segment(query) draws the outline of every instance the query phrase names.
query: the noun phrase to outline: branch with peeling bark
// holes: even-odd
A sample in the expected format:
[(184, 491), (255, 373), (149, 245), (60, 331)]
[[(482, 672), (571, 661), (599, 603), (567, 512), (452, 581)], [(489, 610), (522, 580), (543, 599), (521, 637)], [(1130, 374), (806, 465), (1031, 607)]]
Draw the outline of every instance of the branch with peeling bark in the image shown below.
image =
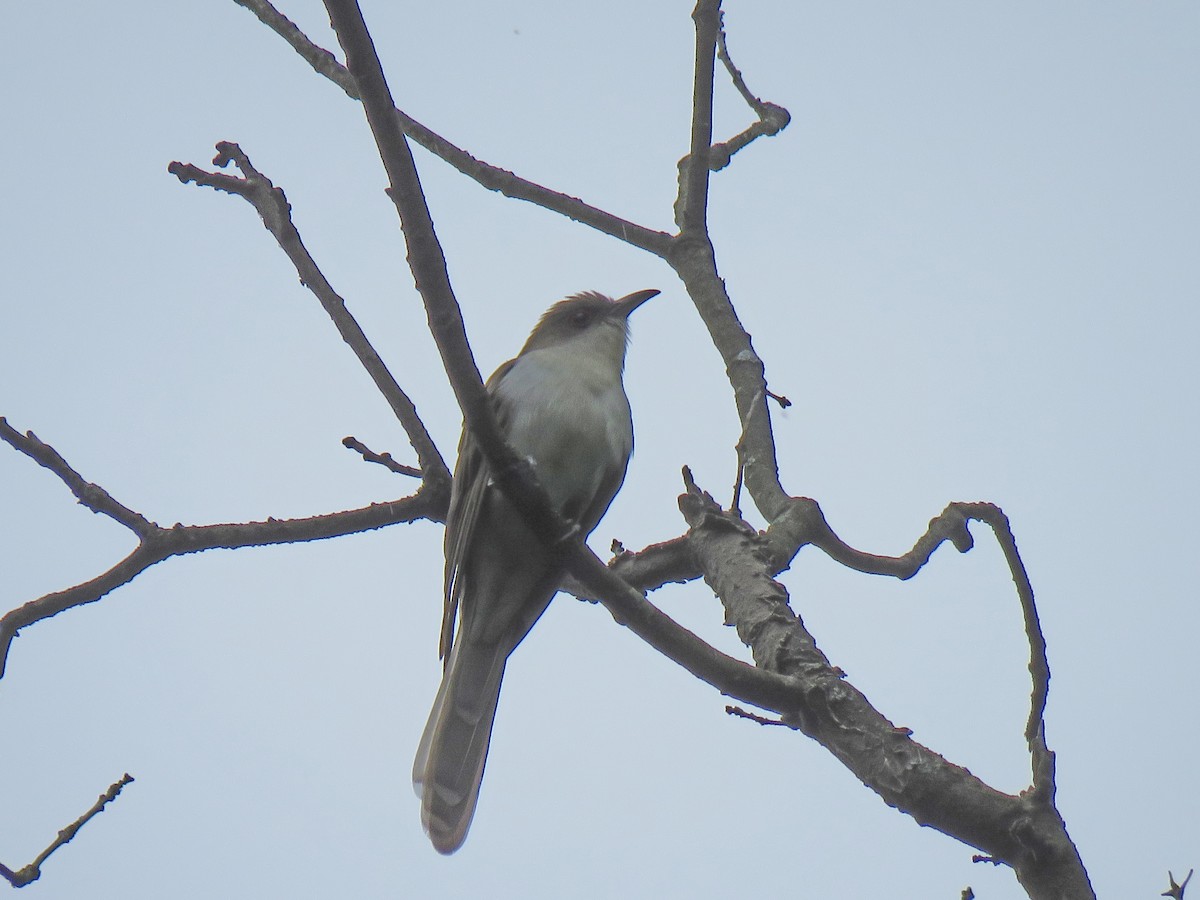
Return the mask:
[[(725, 607), (726, 619), (752, 653), (756, 666), (795, 680), (799, 702), (792, 708), (769, 707), (783, 715), (783, 720), (821, 743), (885, 801), (921, 823), (978, 848), (1010, 865), (1033, 897), (1091, 897), (1086, 873), (1053, 802), (1053, 757), (1044, 745), (1042, 716), (1049, 674), (1032, 594), (1003, 513), (991, 504), (952, 504), (913, 550), (926, 560), (934, 547), (973, 518), (992, 526), (1009, 562), (1025, 616), (1031, 649), (1032, 705), (1027, 733), (1033, 764), (1033, 786), (1018, 797), (1002, 793), (913, 739), (908, 729), (895, 727), (829, 662), (790, 604), (786, 588), (772, 577), (778, 570), (772, 539), (723, 509), (684, 472), (687, 490), (680, 498), (680, 508), (689, 525), (688, 543), (705, 579)], [(960, 550), (970, 546), (959, 538)]]

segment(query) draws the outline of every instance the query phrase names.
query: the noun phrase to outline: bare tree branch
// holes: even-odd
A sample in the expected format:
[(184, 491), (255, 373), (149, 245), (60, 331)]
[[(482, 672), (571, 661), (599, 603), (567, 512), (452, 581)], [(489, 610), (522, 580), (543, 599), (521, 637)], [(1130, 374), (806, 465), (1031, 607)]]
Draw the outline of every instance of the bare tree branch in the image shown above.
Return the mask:
[[(753, 425), (747, 437), (747, 484), (760, 511), (770, 520), (781, 511), (788, 498), (780, 485), (770, 422), (763, 400), (772, 394), (766, 387), (763, 367), (736, 315), (716, 271), (712, 248), (703, 227), (706, 205), (711, 135), (712, 69), (720, 27), (717, 1), (703, 0), (697, 5), (697, 57), (710, 77), (705, 83), (698, 70), (693, 108), (693, 147), (681, 165), (680, 194), (676, 201), (676, 217), (682, 230), (678, 237), (647, 229), (478, 160), (392, 106), (401, 131), (480, 184), (514, 198), (533, 202), (666, 259), (682, 278), (725, 361), (734, 388), (740, 415)], [(348, 70), (338, 66), (331, 54), (314, 44), (266, 0), (236, 0), (282, 37), (318, 72), (336, 82), (350, 96), (362, 99)], [(684, 226), (686, 216), (697, 217), (690, 228)], [(697, 167), (686, 161), (703, 158)]]
[[(844, 673), (831, 665), (790, 605), (786, 589), (772, 577), (774, 557), (764, 537), (740, 519), (725, 512), (687, 476), (688, 485), (679, 505), (689, 525), (689, 542), (709, 584), (724, 605), (727, 620), (753, 654), (757, 667), (796, 679), (800, 685), (793, 709), (774, 707), (788, 722), (819, 742), (889, 804), (917, 820), (1011, 865), (1031, 898), (1094, 898), (1084, 867), (1053, 803), (1052, 762), (1039, 761), (1039, 752), (1050, 753), (1034, 744), (1034, 788), (1016, 797), (996, 791), (975, 776), (912, 739), (910, 729), (898, 727), (871, 706), (867, 698), (844, 679)], [(1016, 546), (997, 519), (995, 506), (968, 504), (975, 518), (987, 516), (1003, 546)], [(1028, 623), (1033, 594), (1021, 596)], [(1035, 702), (1046, 683), (1035, 673)]]
[(719, 0), (699, 0), (693, 13), (696, 32), (696, 64), (692, 108), (692, 123), (689, 154), (680, 161), (679, 188), (675, 204), (675, 218), (681, 229), (667, 261), (681, 278), (725, 365), (743, 429), (741, 459), (745, 469), (744, 483), (759, 510), (770, 523), (785, 512), (791, 499), (780, 483), (772, 426), (766, 402), (769, 393), (765, 377), (765, 369), (738, 317), (717, 268), (714, 249), (707, 231), (706, 210), (708, 188), (715, 54), (719, 31)]
[(32, 431), (21, 434), (9, 425), (6, 418), (0, 416), (0, 438), (55, 474), (71, 491), (79, 503), (97, 513), (105, 515), (142, 537), (150, 533), (157, 527), (143, 516), (118, 502), (103, 488), (82, 478), (53, 447), (40, 441)]
[(820, 548), (835, 561), (861, 572), (909, 579), (919, 571), (943, 542), (949, 541), (961, 552), (968, 552), (975, 543), (967, 525), (974, 519), (991, 527), (1003, 552), (1016, 588), (1030, 651), (1029, 669), (1032, 681), (1031, 702), (1025, 733), (1032, 757), (1033, 789), (1039, 800), (1052, 804), (1054, 791), (1054, 756), (1045, 743), (1044, 714), (1048, 696), (1050, 674), (1044, 635), (1041, 629), (1031, 584), (1018, 551), (1007, 516), (995, 504), (954, 502), (929, 522), (929, 527), (909, 552), (899, 557), (880, 556), (855, 550), (839, 538), (829, 526), (818, 504), (806, 498), (795, 498), (788, 513), (778, 518), (767, 534), (767, 539), (777, 544), (776, 573), (782, 569), (802, 545), (811, 544)]
[(191, 182), (242, 197), (257, 210), (267, 228), (293, 263), (303, 284), (316, 296), (346, 342), (368, 373), (404, 428), (414, 449), (426, 480), (449, 485), (450, 473), (441, 455), (420, 418), (412, 401), (400, 387), (345, 304), (344, 299), (334, 290), (309, 253), (291, 219), (291, 208), (282, 189), (278, 188), (264, 175), (254, 168), (247, 156), (236, 143), (220, 142), (214, 165), (225, 167), (232, 163), (244, 174), (241, 178), (202, 170), (194, 165), (172, 162), (167, 169), (183, 183)]
[[(533, 203), (658, 256), (665, 256), (670, 246), (671, 236), (621, 218), (572, 196), (539, 185), (502, 168), (483, 162), (392, 105), (395, 115), (405, 135), (484, 187), (508, 197)], [(249, 10), (287, 42), (317, 72), (335, 83), (351, 98), (361, 101), (359, 90), (349, 70), (339, 64), (331, 53), (315, 44), (292, 22), (276, 10), (269, 0), (233, 0)]]
[(414, 477), (421, 477), (421, 469), (397, 463), (388, 451), (380, 454), (373, 451), (355, 437), (348, 436), (342, 440), (343, 446), (358, 452), (364, 461), (381, 465), (394, 473)]
[(37, 880), (41, 874), (40, 867), (53, 852), (70, 841), (87, 822), (101, 811), (120, 794), (124, 786), (134, 781), (132, 776), (125, 774), (102, 794), (94, 805), (77, 820), (58, 832), (57, 838), (30, 863), (16, 872), (0, 863), (0, 874), (15, 888), (23, 887)]
[(0, 439), (50, 469), (70, 488), (82, 506), (118, 520), (138, 536), (138, 544), (128, 556), (91, 580), (60, 591), (49, 593), (11, 610), (0, 619), (0, 677), (3, 677), (11, 642), (23, 628), (71, 608), (96, 601), (155, 564), (173, 556), (213, 549), (226, 549), (326, 539), (424, 518), (443, 522), (448, 502), (448, 484), (437, 486), (424, 485), (411, 497), (356, 509), (304, 518), (233, 524), (159, 526), (116, 501), (100, 487), (86, 482), (53, 448), (39, 440), (31, 431), (22, 435), (0, 417)]
[(730, 76), (735, 88), (758, 117), (757, 121), (730, 140), (712, 145), (709, 163), (710, 170), (718, 171), (730, 163), (733, 155), (760, 137), (773, 136), (783, 130), (790, 122), (790, 114), (783, 106), (762, 100), (750, 91), (741, 72), (734, 64), (728, 52), (726, 32), (724, 26), (724, 14), (722, 13), (719, 22), (717, 54)]

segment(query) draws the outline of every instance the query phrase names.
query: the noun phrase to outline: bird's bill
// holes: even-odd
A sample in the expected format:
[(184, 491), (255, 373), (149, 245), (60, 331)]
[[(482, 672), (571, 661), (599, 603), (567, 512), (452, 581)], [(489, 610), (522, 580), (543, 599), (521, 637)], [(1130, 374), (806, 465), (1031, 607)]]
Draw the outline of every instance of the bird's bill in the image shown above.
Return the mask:
[(632, 293), (620, 298), (613, 303), (626, 318), (637, 308), (646, 301), (662, 292), (656, 289), (649, 289)]

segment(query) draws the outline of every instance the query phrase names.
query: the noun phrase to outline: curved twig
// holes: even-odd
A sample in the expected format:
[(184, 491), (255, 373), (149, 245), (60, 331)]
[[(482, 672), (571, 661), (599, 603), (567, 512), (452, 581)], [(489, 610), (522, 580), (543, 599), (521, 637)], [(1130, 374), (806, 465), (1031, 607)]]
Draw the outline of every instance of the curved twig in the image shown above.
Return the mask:
[(688, 541), (708, 583), (720, 599), (741, 640), (751, 649), (757, 666), (795, 679), (801, 702), (791, 709), (776, 707), (784, 721), (818, 741), (888, 803), (924, 824), (980, 849), (1011, 866), (1032, 897), (1094, 897), (1084, 868), (1053, 803), (1053, 757), (1042, 740), (1041, 713), (1049, 674), (1032, 595), (1003, 513), (992, 504), (952, 504), (956, 518), (985, 520), (994, 530), (1009, 560), (1020, 595), (1031, 645), (1034, 700), (1029, 727), (1034, 773), (1034, 788), (1015, 797), (995, 790), (974, 775), (912, 739), (911, 732), (888, 721), (826, 658), (789, 604), (786, 588), (772, 577), (776, 561), (768, 540), (738, 517), (724, 511), (684, 473), (688, 491), (680, 497), (680, 507), (689, 525)]
[(728, 51), (723, 12), (719, 20), (717, 40), (717, 55), (729, 74), (735, 88), (759, 119), (734, 137), (712, 146), (709, 162), (710, 171), (718, 171), (731, 163), (733, 155), (760, 137), (773, 136), (783, 130), (790, 122), (790, 113), (783, 106), (763, 100), (755, 95), (746, 84), (743, 74), (733, 62)]

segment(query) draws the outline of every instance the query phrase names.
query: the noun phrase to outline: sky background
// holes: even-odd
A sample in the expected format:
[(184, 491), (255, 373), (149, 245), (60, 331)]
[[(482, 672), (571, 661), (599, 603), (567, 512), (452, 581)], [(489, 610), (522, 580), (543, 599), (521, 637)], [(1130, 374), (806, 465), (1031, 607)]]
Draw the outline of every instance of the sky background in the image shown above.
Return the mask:
[[(747, 149), (713, 179), (710, 216), (719, 267), (775, 389), (795, 405), (773, 412), (785, 489), (818, 500), (844, 539), (870, 552), (902, 553), (949, 500), (993, 500), (1008, 512), (1037, 594), (1053, 672), (1046, 733), (1058, 757), (1058, 803), (1101, 897), (1154, 897), (1200, 861), (1196, 551), (1200, 264), (1200, 8), (1194, 3), (729, 2), (729, 47), (754, 91), (792, 111), (790, 128)], [(892, 811), (808, 738), (725, 716), (723, 698), (642, 644), (600, 608), (560, 596), (510, 664), (478, 813), (464, 850), (444, 860), (427, 844), (409, 783), (412, 756), (439, 678), (441, 527), (426, 522), (320, 543), (172, 558), (102, 600), (23, 631), (0, 684), (0, 862), (21, 867), (126, 770), (138, 781), (48, 862), (31, 898), (725, 897), (743, 895), (957, 898), (967, 885), (986, 900), (1023, 897), (1010, 871), (970, 863), (971, 849)], [(117, 4), (9, 4), (1, 40), (0, 415), (52, 444), (85, 477), (163, 526), (306, 516), (403, 496), (414, 486), (341, 447), (347, 434), (411, 462), (404, 432), (248, 205), (168, 176), (172, 159), (206, 165), (218, 140), (235, 140), (288, 195), (304, 239), (452, 460), (461, 420), (432, 345), (362, 110), (232, 2), (180, 6), (135, 0)], [(480, 158), (654, 228), (670, 230), (676, 162), (687, 148), (693, 33), (688, 3), (375, 3), (364, 6), (399, 106)], [(590, 542), (602, 553), (615, 536), (633, 549), (680, 534), (680, 466), (724, 500), (734, 480), (738, 423), (721, 364), (679, 283), (660, 261), (529, 205), (498, 197), (418, 150), (418, 163), (477, 357), (485, 374), (515, 353), (544, 307), (575, 290), (664, 292), (636, 314), (626, 376), (638, 442), (626, 486)], [(976, 524), (977, 548), (963, 557), (946, 547), (909, 583), (856, 575), (805, 549), (782, 579), (820, 646), (887, 717), (999, 789), (1016, 793), (1030, 781), (1023, 737), (1029, 686), (1019, 608), (995, 542)], [(0, 604), (6, 609), (97, 575), (133, 548), (127, 530), (80, 507), (52, 474), (0, 447)], [(656, 591), (652, 600), (725, 651), (745, 655), (708, 589), (699, 583)], [(292, 0), (282, 8), (320, 44), (336, 46), (320, 3)], [(715, 136), (741, 131), (750, 114), (719, 77)]]

